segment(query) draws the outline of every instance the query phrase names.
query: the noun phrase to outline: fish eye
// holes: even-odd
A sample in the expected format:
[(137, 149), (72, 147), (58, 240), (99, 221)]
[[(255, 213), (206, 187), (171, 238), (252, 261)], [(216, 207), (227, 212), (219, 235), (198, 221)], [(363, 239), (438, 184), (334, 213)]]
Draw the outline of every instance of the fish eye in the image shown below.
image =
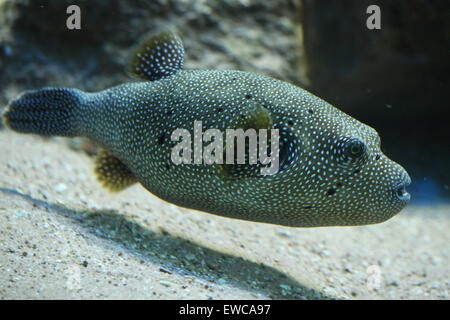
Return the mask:
[(362, 156), (365, 152), (365, 146), (363, 142), (358, 139), (352, 139), (348, 141), (345, 147), (346, 154), (351, 157), (354, 158), (358, 158)]

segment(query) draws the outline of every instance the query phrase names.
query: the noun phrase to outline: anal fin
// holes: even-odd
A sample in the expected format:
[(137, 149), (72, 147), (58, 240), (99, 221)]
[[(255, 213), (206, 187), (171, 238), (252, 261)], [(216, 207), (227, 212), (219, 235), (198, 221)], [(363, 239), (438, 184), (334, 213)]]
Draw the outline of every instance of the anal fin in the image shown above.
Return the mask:
[(119, 192), (134, 184), (138, 181), (124, 163), (114, 156), (110, 154), (104, 150), (100, 150), (95, 160), (95, 168), (94, 170), (98, 180), (102, 185), (104, 187), (110, 191), (115, 192)]

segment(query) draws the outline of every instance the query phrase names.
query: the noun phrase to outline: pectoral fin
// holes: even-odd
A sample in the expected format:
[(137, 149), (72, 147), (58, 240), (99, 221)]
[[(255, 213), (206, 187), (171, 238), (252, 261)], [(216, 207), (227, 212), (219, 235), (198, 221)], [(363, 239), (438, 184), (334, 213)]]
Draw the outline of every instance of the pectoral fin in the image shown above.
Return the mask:
[[(245, 149), (245, 164), (237, 164), (237, 154), (236, 141), (233, 143), (227, 140), (224, 146), (224, 152), (225, 156), (228, 148), (234, 148), (234, 164), (227, 163), (224, 158), (224, 164), (218, 165), (216, 170), (219, 177), (224, 181), (229, 181), (235, 179), (240, 179), (250, 177), (261, 177), (261, 169), (262, 165), (259, 162), (255, 164), (250, 164), (249, 159), (249, 143), (248, 138), (246, 138)], [(251, 101), (243, 108), (241, 108), (239, 115), (233, 122), (237, 124), (235, 129), (242, 129), (246, 131), (253, 128), (258, 136), (259, 129), (266, 129), (269, 133), (273, 126), (273, 120), (268, 110), (262, 105), (255, 101)], [(259, 139), (256, 146), (259, 147)]]
[(237, 128), (242, 128), (245, 130), (252, 128), (256, 130), (261, 129), (265, 129), (270, 130), (273, 126), (273, 121), (271, 116), (268, 110), (264, 106), (259, 103), (254, 101), (250, 101), (246, 108), (241, 109), (240, 118), (238, 121), (239, 125), (238, 124)]

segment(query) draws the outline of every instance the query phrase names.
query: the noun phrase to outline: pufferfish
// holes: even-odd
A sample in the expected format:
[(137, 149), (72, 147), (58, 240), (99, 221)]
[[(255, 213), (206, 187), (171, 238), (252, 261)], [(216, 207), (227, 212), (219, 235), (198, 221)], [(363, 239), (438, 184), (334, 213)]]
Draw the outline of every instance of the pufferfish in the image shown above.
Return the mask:
[[(102, 147), (95, 162), (95, 171), (100, 182), (112, 191), (120, 191), (138, 182), (151, 193), (168, 202), (183, 207), (231, 218), (296, 227), (349, 226), (380, 223), (392, 217), (408, 204), (410, 197), (405, 188), (411, 181), (404, 168), (384, 155), (380, 148), (380, 137), (374, 129), (358, 121), (300, 87), (269, 77), (249, 72), (226, 70), (183, 70), (184, 49), (180, 39), (174, 32), (162, 32), (144, 41), (132, 57), (130, 73), (142, 80), (123, 84), (95, 93), (88, 93), (74, 88), (46, 88), (25, 92), (10, 103), (4, 115), (5, 123), (14, 131), (44, 136), (87, 137)], [(187, 163), (173, 164), (171, 153), (176, 143), (171, 138), (173, 131), (181, 128), (193, 133), (194, 121), (201, 121), (203, 128), (230, 129), (276, 129), (279, 136), (278, 160), (279, 168), (275, 174), (263, 175), (257, 170), (262, 164)]]

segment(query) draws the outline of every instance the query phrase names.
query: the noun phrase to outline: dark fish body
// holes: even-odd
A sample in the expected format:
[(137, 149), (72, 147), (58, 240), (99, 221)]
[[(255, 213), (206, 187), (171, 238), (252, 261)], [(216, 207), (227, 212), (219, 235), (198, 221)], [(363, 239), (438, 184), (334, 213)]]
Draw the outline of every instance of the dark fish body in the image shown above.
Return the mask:
[[(375, 130), (359, 122), (303, 89), (282, 81), (252, 73), (237, 71), (181, 70), (183, 52), (181, 42), (172, 34), (163, 34), (148, 41), (136, 55), (132, 68), (133, 72), (148, 81), (123, 84), (97, 93), (85, 93), (76, 89), (60, 89), (50, 88), (27, 92), (11, 103), (5, 115), (6, 122), (14, 131), (44, 135), (83, 136), (90, 138), (106, 150), (97, 161), (99, 180), (112, 189), (120, 190), (137, 181), (152, 193), (169, 202), (185, 207), (233, 218), (300, 227), (368, 224), (382, 222), (396, 214), (407, 204), (409, 197), (404, 188), (411, 180), (404, 169), (381, 153), (379, 137)], [(263, 176), (255, 173), (251, 165), (195, 164), (173, 164), (170, 153), (176, 143), (171, 140), (171, 133), (180, 128), (194, 132), (194, 121), (202, 121), (203, 129), (216, 128), (223, 132), (230, 128), (241, 128), (247, 124), (260, 123), (263, 116), (270, 117), (270, 127), (280, 130), (280, 169), (276, 174)]]

